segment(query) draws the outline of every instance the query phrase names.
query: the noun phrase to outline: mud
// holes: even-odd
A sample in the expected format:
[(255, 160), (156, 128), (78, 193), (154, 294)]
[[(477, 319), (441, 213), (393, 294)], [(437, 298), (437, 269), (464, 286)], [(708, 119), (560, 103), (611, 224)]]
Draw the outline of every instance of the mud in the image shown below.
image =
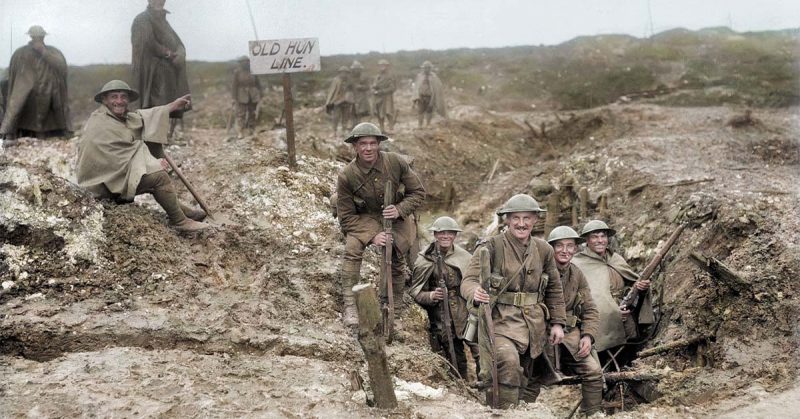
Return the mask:
[[(77, 139), (59, 142), (26, 140), (0, 157), (0, 375), (0, 401), (4, 416), (98, 416), (481, 417), (494, 414), (476, 401), (476, 394), (448, 376), (444, 362), (428, 350), (423, 312), (411, 307), (403, 318), (405, 335), (387, 349), (401, 402), (391, 413), (370, 407), (370, 394), (352, 386), (352, 374), (368, 377), (357, 343), (341, 324), (338, 260), (344, 246), (328, 203), (337, 171), (352, 155), (332, 133), (321, 109), (297, 109), (298, 171), (288, 169), (283, 132), (264, 120), (255, 136), (235, 140), (226, 133), (221, 112), (227, 99), (221, 91), (199, 100), (186, 129), (189, 146), (171, 146), (167, 149), (219, 217), (214, 231), (196, 238), (181, 237), (168, 227), (164, 213), (149, 196), (127, 206), (96, 201), (70, 182)], [(760, 125), (734, 129), (725, 122), (741, 110), (729, 108), (670, 108), (644, 104), (615, 105), (584, 111), (488, 112), (461, 97), (453, 104), (451, 120), (435, 119), (430, 129), (417, 129), (414, 115), (403, 115), (385, 148), (411, 156), (431, 195), (422, 220), (445, 212), (454, 215), (466, 229), (459, 241), (468, 246), (493, 223), (492, 211), (513, 193), (530, 192), (543, 203), (554, 190), (562, 195), (559, 223), (570, 224), (575, 191), (584, 186), (590, 191), (589, 218), (604, 218), (618, 230), (616, 246), (640, 270), (680, 221), (690, 224), (654, 279), (653, 292), (663, 316), (648, 347), (698, 335), (709, 336), (708, 342), (639, 361), (636, 366), (670, 371), (656, 386), (661, 398), (619, 416), (693, 416), (756, 413), (736, 410), (758, 397), (781, 413), (781, 402), (796, 392), (799, 300), (793, 286), (800, 268), (798, 228), (798, 109), (755, 111)], [(564, 417), (575, 404), (578, 390), (571, 387), (547, 388), (538, 403), (518, 407), (506, 416)], [(736, 288), (708, 275), (687, 260), (692, 250), (720, 259), (746, 281)], [(377, 280), (378, 256), (369, 252), (362, 273), (364, 282)], [(400, 109), (410, 108), (410, 89), (397, 97)], [(534, 136), (524, 122), (544, 128), (546, 135)], [(193, 203), (190, 195), (180, 186), (182, 200)]]

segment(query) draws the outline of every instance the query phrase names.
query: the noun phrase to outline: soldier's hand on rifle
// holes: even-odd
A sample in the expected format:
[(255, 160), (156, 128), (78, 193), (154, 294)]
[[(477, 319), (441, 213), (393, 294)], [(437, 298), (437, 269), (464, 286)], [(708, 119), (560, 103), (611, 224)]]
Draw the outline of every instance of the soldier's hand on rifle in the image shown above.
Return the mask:
[(645, 291), (649, 289), (650, 285), (650, 280), (639, 280), (633, 285), (640, 291)]
[(398, 218), (400, 214), (398, 209), (393, 205), (390, 205), (383, 209), (382, 214), (384, 218), (389, 219), (394, 219)]
[(590, 354), (592, 346), (592, 339), (589, 335), (585, 335), (580, 339), (579, 346), (579, 351), (577, 355), (580, 358), (584, 358)]
[(177, 110), (182, 110), (191, 105), (191, 96), (192, 95), (188, 94), (176, 99), (169, 104), (169, 108), (170, 112), (179, 111)]
[(479, 287), (475, 289), (473, 296), (473, 300), (474, 302), (483, 303), (489, 303), (490, 301), (490, 297), (488, 293), (481, 287)]
[(391, 245), (391, 236), (387, 235), (385, 232), (381, 232), (372, 238), (371, 243), (377, 246), (382, 246)]
[(431, 293), (431, 297), (432, 301), (436, 302), (444, 300), (444, 290), (441, 288), (437, 288), (433, 291)]
[(163, 170), (168, 171), (170, 170), (170, 166), (166, 159), (159, 159), (159, 161), (160, 165)]
[(551, 345), (557, 345), (561, 343), (563, 339), (564, 335), (563, 329), (560, 324), (552, 324), (551, 327), (549, 341)]

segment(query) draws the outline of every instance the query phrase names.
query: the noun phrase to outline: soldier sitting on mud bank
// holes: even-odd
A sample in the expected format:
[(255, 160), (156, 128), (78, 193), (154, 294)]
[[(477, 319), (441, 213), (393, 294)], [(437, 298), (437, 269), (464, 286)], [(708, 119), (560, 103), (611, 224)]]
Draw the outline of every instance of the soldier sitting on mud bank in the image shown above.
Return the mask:
[[(429, 229), (434, 233), (434, 242), (421, 252), (416, 260), (412, 275), (412, 284), (408, 294), (428, 312), (430, 340), (433, 350), (440, 353), (445, 359), (451, 360), (450, 347), (452, 343), (455, 366), (460, 376), (466, 380), (467, 374), (467, 362), (464, 345), (468, 345), (479, 371), (478, 350), (477, 345), (464, 339), (464, 333), (469, 313), (467, 302), (459, 293), (463, 276), (468, 266), (471, 254), (454, 243), (458, 233), (462, 231), (457, 222), (449, 217), (438, 217)], [(448, 313), (444, 313), (445, 288), (447, 292)], [(445, 319), (449, 315), (449, 324), (445, 324)], [(449, 329), (449, 335), (445, 328)]]
[(128, 111), (128, 103), (138, 98), (138, 93), (130, 88), (127, 83), (119, 80), (111, 80), (95, 95), (94, 100), (102, 105), (92, 113), (85, 125), (78, 149), (76, 175), (79, 186), (86, 188), (97, 198), (113, 199), (118, 202), (132, 202), (135, 195), (150, 193), (166, 212), (171, 226), (181, 232), (199, 231), (208, 228), (208, 224), (200, 222), (206, 215), (205, 211), (192, 209), (180, 204), (173, 184), (166, 170), (170, 167), (164, 159), (157, 159), (151, 152), (150, 146), (155, 153), (163, 156), (163, 144), (167, 143), (170, 112), (179, 111), (191, 103), (189, 94), (181, 97), (166, 105), (135, 111)]
[[(353, 328), (358, 322), (355, 310), (352, 287), (359, 282), (363, 253), (367, 245), (392, 246), (392, 288), (395, 305), (395, 318), (402, 307), (402, 299), (407, 277), (407, 262), (405, 257), (416, 237), (416, 225), (411, 214), (424, 203), (426, 195), (425, 190), (418, 176), (401, 156), (395, 153), (380, 151), (379, 144), (388, 138), (373, 124), (365, 122), (355, 127), (345, 141), (354, 147), (357, 156), (339, 172), (337, 180), (337, 216), (346, 240), (341, 270), (344, 304), (344, 324)], [(391, 183), (395, 195), (391, 200), (395, 204), (384, 207), (384, 191), (387, 182)], [(387, 244), (387, 236), (383, 230), (383, 219), (393, 220), (391, 241)], [(386, 284), (381, 284), (381, 298), (387, 299)]]
[[(601, 369), (597, 356), (593, 349), (594, 336), (598, 333), (599, 321), (597, 308), (593, 301), (586, 279), (580, 270), (570, 262), (578, 249), (577, 245), (584, 241), (571, 227), (561, 226), (553, 229), (548, 237), (548, 242), (553, 248), (563, 290), (567, 319), (563, 342), (559, 345), (546, 345), (545, 354), (558, 374), (559, 364), (566, 367), (566, 372), (577, 374), (581, 381), (582, 398), (581, 405), (581, 413), (588, 416), (601, 410), (602, 392), (604, 387)], [(532, 403), (536, 401), (544, 380), (541, 372), (550, 369), (542, 362), (537, 362), (537, 366), (543, 365), (544, 369), (539, 369), (538, 374), (529, 381), (521, 399)]]

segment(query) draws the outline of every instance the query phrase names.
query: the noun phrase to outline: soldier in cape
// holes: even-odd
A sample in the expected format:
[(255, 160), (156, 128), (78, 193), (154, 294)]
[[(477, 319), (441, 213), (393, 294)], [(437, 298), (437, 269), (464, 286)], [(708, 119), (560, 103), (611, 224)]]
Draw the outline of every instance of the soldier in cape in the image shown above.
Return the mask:
[(352, 115), (354, 100), (352, 90), (350, 86), (350, 69), (344, 65), (338, 68), (337, 76), (332, 79), (326, 99), (325, 108), (326, 112), (330, 115), (334, 133), (334, 136), (338, 136), (340, 125), (343, 130), (352, 126)]
[[(464, 346), (468, 345), (475, 361), (478, 366), (478, 346), (464, 339), (464, 334), (469, 313), (467, 303), (459, 292), (464, 273), (468, 266), (471, 254), (455, 243), (458, 233), (463, 230), (452, 217), (443, 216), (436, 219), (428, 230), (433, 232), (435, 241), (418, 254), (412, 273), (412, 283), (408, 294), (427, 311), (429, 320), (429, 330), (432, 349), (440, 354), (446, 359), (450, 359), (446, 328), (449, 328), (455, 355), (457, 371), (462, 378), (467, 378), (467, 360)], [(441, 281), (445, 282), (449, 306), (450, 324), (445, 324), (442, 313), (446, 290), (439, 286)], [(443, 274), (442, 269), (448, 271)]]
[(390, 131), (394, 129), (394, 125), (396, 121), (396, 113), (394, 103), (394, 93), (397, 88), (397, 84), (395, 76), (389, 70), (390, 65), (387, 60), (383, 59), (378, 61), (379, 72), (373, 80), (372, 86), (374, 113), (378, 119), (381, 131), (385, 128), (384, 121), (388, 122), (388, 128)]
[(257, 120), (257, 108), (262, 96), (262, 88), (258, 77), (250, 73), (250, 59), (246, 56), (241, 56), (238, 60), (238, 65), (234, 70), (232, 76), (232, 85), (231, 90), (236, 109), (237, 132), (240, 139), (245, 135), (252, 135), (256, 126)]
[(0, 93), (0, 98), (5, 98), (4, 105), (0, 104), (0, 119), (0, 135), (4, 140), (5, 147), (15, 145), (17, 137), (26, 136), (35, 136), (39, 138), (70, 135), (72, 130), (69, 112), (67, 90), (67, 63), (62, 53), (57, 48), (43, 43), (47, 33), (41, 26), (33, 25), (27, 32), (31, 39), (28, 44), (16, 50), (11, 58), (8, 70), (5, 92)]
[(418, 114), (418, 127), (422, 127), (423, 119), (427, 127), (430, 123), (434, 112), (445, 118), (447, 114), (444, 96), (444, 88), (442, 83), (436, 73), (432, 71), (433, 65), (430, 61), (426, 61), (421, 65), (422, 71), (418, 73), (415, 82), (417, 97), (413, 100)]
[(370, 115), (369, 95), (370, 85), (368, 78), (363, 75), (364, 66), (358, 61), (354, 61), (350, 67), (350, 87), (352, 92), (353, 100), (352, 119), (351, 123), (354, 125), (360, 122), (365, 117)]

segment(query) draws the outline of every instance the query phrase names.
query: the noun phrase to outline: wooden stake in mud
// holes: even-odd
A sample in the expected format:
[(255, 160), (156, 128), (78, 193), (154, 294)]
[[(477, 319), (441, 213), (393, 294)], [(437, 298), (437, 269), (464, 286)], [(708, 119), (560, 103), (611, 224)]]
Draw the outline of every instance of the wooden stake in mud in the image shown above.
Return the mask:
[(289, 73), (283, 73), (283, 89), (286, 130), (288, 161), (291, 169), (296, 169), (295, 142), (295, 135), (293, 121), (293, 100), (291, 88), (291, 77)]
[(180, 169), (170, 156), (164, 152), (165, 159), (178, 177), (182, 182), (201, 207), (206, 213), (209, 218), (214, 219), (214, 217), (212, 213), (204, 201), (195, 190), (190, 183), (185, 177)]
[(584, 222), (588, 217), (588, 207), (589, 195), (587, 187), (581, 187), (579, 191), (579, 199), (580, 219)]
[(382, 334), (382, 316), (375, 289), (371, 284), (361, 284), (353, 287), (359, 323), (358, 330), (358, 340), (366, 358), (370, 383), (374, 396), (376, 406), (385, 409), (390, 409), (397, 406), (397, 402), (385, 352), (385, 346)]
[(547, 212), (545, 217), (544, 237), (547, 238), (552, 230), (557, 226), (560, 213), (559, 200), (560, 202), (560, 194), (558, 191), (554, 191), (548, 196), (547, 207)]

